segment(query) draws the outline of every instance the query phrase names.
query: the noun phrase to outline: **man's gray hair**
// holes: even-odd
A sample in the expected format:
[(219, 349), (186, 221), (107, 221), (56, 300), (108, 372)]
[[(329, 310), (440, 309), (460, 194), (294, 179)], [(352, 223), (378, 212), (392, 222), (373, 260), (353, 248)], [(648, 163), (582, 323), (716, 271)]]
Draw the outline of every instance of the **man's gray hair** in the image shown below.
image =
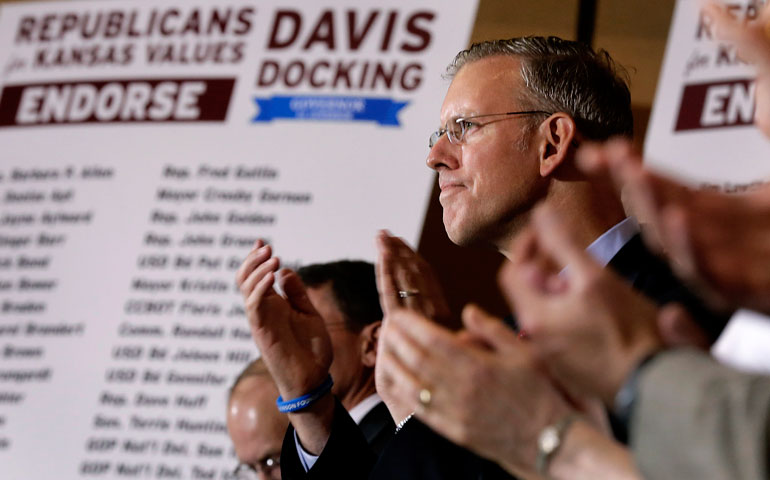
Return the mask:
[(520, 108), (568, 113), (575, 121), (578, 129), (583, 136), (593, 140), (602, 140), (618, 135), (629, 137), (633, 136), (633, 120), (626, 70), (615, 62), (605, 50), (596, 51), (584, 44), (555, 37), (544, 37), (530, 36), (477, 43), (459, 53), (448, 67), (445, 76), (451, 80), (464, 65), (492, 56), (513, 56), (522, 61), (521, 74), (527, 91), (518, 93), (519, 98), (524, 104)]

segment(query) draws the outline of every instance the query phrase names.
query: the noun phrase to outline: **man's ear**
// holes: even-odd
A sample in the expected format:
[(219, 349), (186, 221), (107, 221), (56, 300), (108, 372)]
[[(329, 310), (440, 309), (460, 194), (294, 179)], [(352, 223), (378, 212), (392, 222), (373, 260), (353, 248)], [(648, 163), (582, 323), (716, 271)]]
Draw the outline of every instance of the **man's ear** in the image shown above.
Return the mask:
[(565, 160), (575, 152), (572, 149), (573, 143), (576, 139), (577, 132), (577, 128), (574, 121), (568, 114), (562, 112), (558, 112), (553, 114), (540, 124), (539, 131), (540, 143), (539, 154), (540, 176), (546, 177), (552, 174)]
[(376, 362), (377, 348), (380, 328), (382, 323), (380, 320), (367, 325), (362, 329), (359, 336), (360, 340), (362, 362), (364, 366), (374, 368)]

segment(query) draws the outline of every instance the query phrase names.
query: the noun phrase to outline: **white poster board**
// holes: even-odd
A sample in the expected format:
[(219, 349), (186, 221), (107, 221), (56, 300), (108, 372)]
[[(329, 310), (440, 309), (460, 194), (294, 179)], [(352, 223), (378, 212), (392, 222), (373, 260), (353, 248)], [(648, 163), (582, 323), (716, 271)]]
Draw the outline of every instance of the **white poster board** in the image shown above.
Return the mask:
[[(714, 40), (708, 18), (701, 14), (699, 0), (679, 0), (675, 7), (667, 46), (645, 143), (645, 158), (649, 165), (691, 182), (701, 187), (711, 187), (730, 192), (740, 192), (770, 177), (770, 142), (753, 127), (754, 101), (753, 69), (738, 58), (734, 47)], [(754, 0), (733, 0), (728, 2), (731, 13), (742, 18), (754, 18), (758, 7), (765, 3)]]
[[(754, 106), (753, 69), (738, 57), (734, 48), (713, 38), (708, 19), (699, 10), (701, 2), (694, 0), (679, 0), (676, 5), (645, 144), (645, 162), (654, 169), (668, 173), (699, 188), (717, 189), (728, 193), (741, 193), (766, 183), (770, 177), (770, 142), (753, 126)], [(736, 314), (714, 347), (714, 353), (725, 362), (750, 370), (770, 372), (770, 320), (754, 312), (742, 311)], [(733, 14), (740, 18), (753, 19), (765, 2), (753, 0), (732, 0), (725, 3)]]
[(226, 478), (236, 463), (224, 427), (225, 394), (235, 374), (256, 355), (233, 279), (235, 270), (257, 237), (268, 239), (287, 266), (344, 258), (374, 259), (374, 234), (384, 227), (414, 243), (418, 239), (433, 177), (424, 164), (429, 133), (435, 128), (446, 83), (440, 75), (455, 53), (466, 46), (477, 2), (462, 2), (449, 9), (439, 0), (281, 2), (152, 0), (5, 4), (0, 11), (0, 380), (0, 478), (8, 480), (98, 478)]

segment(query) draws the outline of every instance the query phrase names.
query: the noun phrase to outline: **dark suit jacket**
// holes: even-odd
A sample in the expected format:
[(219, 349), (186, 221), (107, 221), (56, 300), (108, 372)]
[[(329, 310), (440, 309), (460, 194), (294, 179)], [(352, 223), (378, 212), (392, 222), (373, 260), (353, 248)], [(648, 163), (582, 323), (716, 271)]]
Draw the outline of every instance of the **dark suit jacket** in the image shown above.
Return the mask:
[(676, 302), (682, 304), (691, 314), (707, 334), (712, 344), (721, 333), (733, 312), (718, 313), (709, 308), (679, 280), (675, 276), (666, 262), (651, 252), (644, 246), (641, 236), (637, 234), (611, 259), (609, 266), (622, 277), (626, 278), (633, 287), (644, 294), (659, 305), (663, 305), (670, 302)]
[[(447, 440), (416, 419), (410, 420), (383, 451), (378, 462), (376, 453), (369, 448), (360, 431), (344, 409), (340, 405), (336, 410), (330, 438), (323, 452), (310, 472), (305, 472), (299, 461), (294, 444), (292, 428), (287, 433), (282, 452), (282, 472), (284, 480), (303, 479), (368, 479), (431, 480), (450, 479), (495, 480), (512, 478), (496, 465)], [(637, 234), (612, 259), (609, 266), (630, 282), (634, 287), (660, 304), (675, 301), (682, 303), (694, 313), (694, 318), (706, 319), (704, 326), (714, 335), (723, 328), (727, 317), (713, 314), (673, 276), (666, 263), (647, 250)]]
[(385, 403), (381, 402), (364, 416), (358, 426), (353, 420), (340, 402), (336, 399), (334, 418), (330, 439), (310, 472), (305, 472), (296, 449), (293, 426), (289, 425), (283, 442), (281, 456), (282, 479), (300, 478), (310, 480), (357, 478), (366, 479), (373, 466), (386, 446), (390, 444), (395, 432), (395, 425)]
[(378, 454), (380, 454), (393, 437), (395, 432), (395, 425), (391, 415), (384, 402), (380, 402), (364, 416), (358, 426), (370, 447)]

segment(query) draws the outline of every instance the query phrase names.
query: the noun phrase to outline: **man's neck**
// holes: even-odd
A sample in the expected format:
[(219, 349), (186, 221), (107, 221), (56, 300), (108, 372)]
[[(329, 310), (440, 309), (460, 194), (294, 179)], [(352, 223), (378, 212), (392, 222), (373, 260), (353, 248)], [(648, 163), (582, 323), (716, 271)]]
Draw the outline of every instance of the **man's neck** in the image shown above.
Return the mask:
[(363, 419), (378, 405), (383, 401), (378, 394), (374, 393), (369, 396), (350, 409), (348, 409), (349, 414), (356, 424), (360, 424)]
[(376, 393), (373, 375), (355, 388), (350, 389), (347, 393), (340, 397), (340, 401), (346, 410), (350, 411), (354, 407), (371, 395)]
[[(572, 234), (575, 242), (582, 249), (586, 248), (608, 230), (626, 218), (622, 204), (615, 193), (603, 189), (586, 181), (570, 182), (558, 184), (550, 190), (543, 202), (548, 204), (553, 208), (564, 218), (580, 219), (572, 224)], [(512, 241), (523, 230), (520, 225), (511, 229), (511, 234), (495, 243), (499, 250), (504, 256), (509, 257), (509, 249)]]
[[(553, 181), (543, 201), (553, 208), (564, 218), (580, 219), (571, 225), (573, 238), (577, 245), (581, 248), (586, 248), (605, 232), (622, 221), (626, 216), (625, 211), (618, 195), (610, 188), (595, 182), (571, 179), (570, 181)], [(526, 218), (518, 225), (514, 225), (508, 238), (495, 242), (500, 252), (508, 258), (509, 250), (512, 241), (523, 229), (520, 224), (528, 222)]]

